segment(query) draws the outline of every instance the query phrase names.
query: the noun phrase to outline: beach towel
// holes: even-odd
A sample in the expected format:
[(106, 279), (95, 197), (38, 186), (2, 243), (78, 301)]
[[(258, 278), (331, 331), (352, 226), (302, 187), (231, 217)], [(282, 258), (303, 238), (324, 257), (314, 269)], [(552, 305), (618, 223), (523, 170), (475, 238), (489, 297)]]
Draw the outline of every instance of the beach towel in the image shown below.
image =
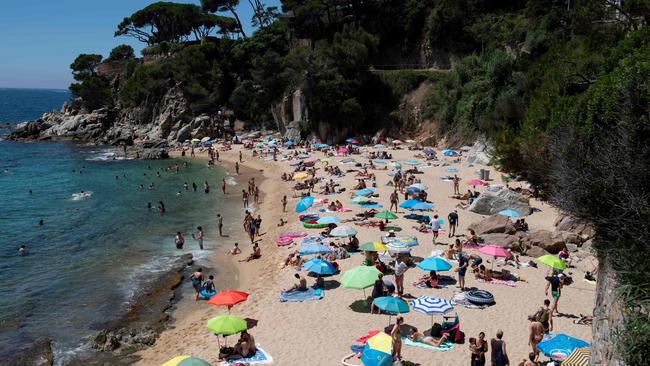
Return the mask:
[(596, 281), (594, 280), (589, 280), (585, 278), (583, 278), (583, 281), (593, 285), (596, 285)]
[(484, 283), (493, 284), (506, 285), (512, 287), (516, 287), (516, 281), (509, 281), (498, 279), (492, 279), (491, 281), (487, 281), (482, 279), (477, 279), (479, 283), (480, 282)]
[(452, 343), (447, 343), (449, 342), (444, 343), (439, 347), (437, 347), (427, 344), (419, 342), (412, 341), (412, 340), (406, 337), (402, 337), (402, 343), (408, 346), (418, 347), (431, 350), (438, 351), (446, 351), (450, 350), (454, 348), (454, 344)]
[(288, 292), (281, 292), (279, 298), (281, 302), (296, 302), (313, 301), (323, 299), (324, 293), (322, 289), (318, 289), (308, 288), (307, 290), (301, 291), (295, 290)]
[(307, 236), (307, 233), (303, 232), (285, 232), (281, 234), (280, 235), (281, 239), (283, 237), (296, 238), (303, 237)]
[(460, 292), (456, 292), (452, 298), (451, 301), (453, 305), (456, 305), (472, 309), (483, 309), (488, 307), (489, 306), (484, 304), (482, 305), (477, 305), (472, 303), (468, 300), (466, 299), (465, 294), (466, 293)]
[(229, 365), (233, 366), (237, 365), (258, 364), (273, 364), (273, 358), (258, 345), (256, 345), (257, 351), (255, 355), (251, 357), (234, 360), (230, 360), (221, 362), (220, 365), (224, 366), (225, 365)]
[[(416, 288), (421, 289), (431, 289), (431, 287), (428, 287), (425, 283), (422, 283), (415, 285)], [(435, 289), (443, 289), (447, 288), (447, 285), (442, 285), (440, 284), (436, 286)]]

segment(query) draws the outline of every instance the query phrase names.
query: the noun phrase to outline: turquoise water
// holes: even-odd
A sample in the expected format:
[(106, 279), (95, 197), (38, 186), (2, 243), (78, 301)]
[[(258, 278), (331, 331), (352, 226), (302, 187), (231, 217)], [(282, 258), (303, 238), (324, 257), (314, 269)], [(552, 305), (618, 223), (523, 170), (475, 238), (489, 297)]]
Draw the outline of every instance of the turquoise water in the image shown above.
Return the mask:
[[(58, 351), (63, 352), (77, 348), (84, 337), (95, 333), (100, 325), (116, 318), (129, 307), (131, 298), (152, 277), (168, 268), (176, 257), (184, 253), (191, 253), (200, 258), (216, 248), (209, 234), (215, 229), (216, 213), (222, 211), (230, 212), (221, 199), (218, 182), (227, 174), (220, 168), (207, 169), (203, 164), (192, 162), (186, 168), (180, 159), (158, 161), (112, 160), (115, 152), (112, 148), (70, 143), (23, 143), (0, 141), (0, 353), (15, 349), (38, 337), (54, 338)], [(52, 108), (57, 108), (68, 95), (57, 92), (35, 91), (40, 97), (27, 97), (29, 91), (0, 90), (0, 124), (11, 123), (35, 117)], [(208, 230), (205, 251), (199, 251), (198, 244), (189, 236), (200, 224)], [(175, 231), (182, 231), (186, 237), (185, 249), (177, 250), (172, 242)], [(162, 199), (168, 212), (162, 214), (147, 209), (148, 201), (155, 207)], [(76, 199), (73, 195), (83, 190), (92, 194), (88, 198)], [(179, 175), (165, 169), (177, 163), (181, 166)], [(27, 244), (28, 255), (18, 255), (19, 244)], [(212, 188), (210, 194), (203, 193), (202, 184), (206, 179)], [(198, 190), (192, 192), (191, 183), (197, 182)], [(190, 185), (189, 192), (183, 189), (184, 181)], [(155, 189), (146, 188), (153, 181)], [(39, 105), (35, 108), (33, 100), (39, 100)]]

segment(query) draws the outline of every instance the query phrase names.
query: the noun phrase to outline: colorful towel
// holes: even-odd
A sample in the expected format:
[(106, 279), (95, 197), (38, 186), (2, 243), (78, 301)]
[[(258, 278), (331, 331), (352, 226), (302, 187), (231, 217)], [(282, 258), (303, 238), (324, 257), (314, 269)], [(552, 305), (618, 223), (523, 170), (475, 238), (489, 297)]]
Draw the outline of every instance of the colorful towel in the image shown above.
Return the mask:
[(324, 293), (322, 289), (318, 289), (308, 288), (307, 290), (301, 291), (295, 290), (288, 292), (281, 292), (279, 298), (281, 302), (296, 302), (313, 301), (323, 299)]
[(233, 366), (237, 365), (258, 364), (273, 364), (273, 358), (258, 345), (256, 345), (257, 351), (255, 355), (251, 357), (247, 358), (243, 358), (235, 360), (224, 361), (219, 364), (223, 366), (228, 365)]
[(454, 344), (452, 343), (443, 343), (440, 347), (436, 347), (431, 345), (419, 342), (412, 341), (412, 340), (406, 337), (402, 337), (403, 344), (407, 345), (408, 346), (418, 347), (431, 350), (438, 351), (446, 351), (450, 350), (454, 348)]
[(506, 285), (512, 287), (516, 287), (516, 281), (509, 281), (498, 279), (492, 279), (491, 281), (487, 281), (482, 279), (478, 279), (477, 278), (478, 282), (491, 284), (495, 284)]

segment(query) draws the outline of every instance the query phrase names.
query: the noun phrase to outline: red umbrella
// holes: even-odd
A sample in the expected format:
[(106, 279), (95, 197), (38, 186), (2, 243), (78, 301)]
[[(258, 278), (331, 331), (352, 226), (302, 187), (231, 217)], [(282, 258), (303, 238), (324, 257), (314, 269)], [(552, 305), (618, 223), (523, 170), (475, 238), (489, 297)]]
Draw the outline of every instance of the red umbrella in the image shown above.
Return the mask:
[(481, 186), (485, 185), (485, 182), (479, 179), (471, 179), (467, 184), (471, 186)]
[(233, 290), (229, 290), (220, 292), (210, 298), (208, 304), (219, 306), (226, 306), (230, 312), (231, 307), (236, 304), (247, 300), (249, 294), (244, 292)]

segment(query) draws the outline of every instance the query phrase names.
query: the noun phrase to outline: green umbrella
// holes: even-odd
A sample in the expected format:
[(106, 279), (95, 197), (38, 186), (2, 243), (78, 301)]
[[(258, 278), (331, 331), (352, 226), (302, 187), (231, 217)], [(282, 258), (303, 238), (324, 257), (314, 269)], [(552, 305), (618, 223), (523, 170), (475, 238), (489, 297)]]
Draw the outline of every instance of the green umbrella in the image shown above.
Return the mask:
[(374, 215), (375, 218), (386, 219), (387, 223), (389, 219), (396, 219), (399, 217), (393, 213), (389, 211), (383, 211)]
[(563, 261), (559, 258), (555, 256), (546, 254), (538, 258), (539, 262), (548, 266), (552, 268), (563, 270), (566, 269), (566, 265), (564, 261)]
[(191, 141), (191, 142), (196, 143), (201, 141), (201, 140), (197, 138), (193, 138)]
[(371, 287), (378, 278), (381, 272), (373, 266), (360, 266), (345, 272), (342, 277), (341, 282), (345, 288), (362, 289), (364, 294), (364, 299), (366, 299), (365, 288)]
[(388, 249), (387, 246), (380, 242), (369, 242), (362, 244), (359, 248), (360, 251), (367, 251), (372, 252), (385, 251)]
[(207, 328), (212, 332), (216, 334), (226, 335), (230, 335), (238, 333), (247, 330), (247, 325), (246, 321), (238, 317), (233, 316), (229, 315), (221, 315), (214, 318), (208, 320), (206, 324)]

